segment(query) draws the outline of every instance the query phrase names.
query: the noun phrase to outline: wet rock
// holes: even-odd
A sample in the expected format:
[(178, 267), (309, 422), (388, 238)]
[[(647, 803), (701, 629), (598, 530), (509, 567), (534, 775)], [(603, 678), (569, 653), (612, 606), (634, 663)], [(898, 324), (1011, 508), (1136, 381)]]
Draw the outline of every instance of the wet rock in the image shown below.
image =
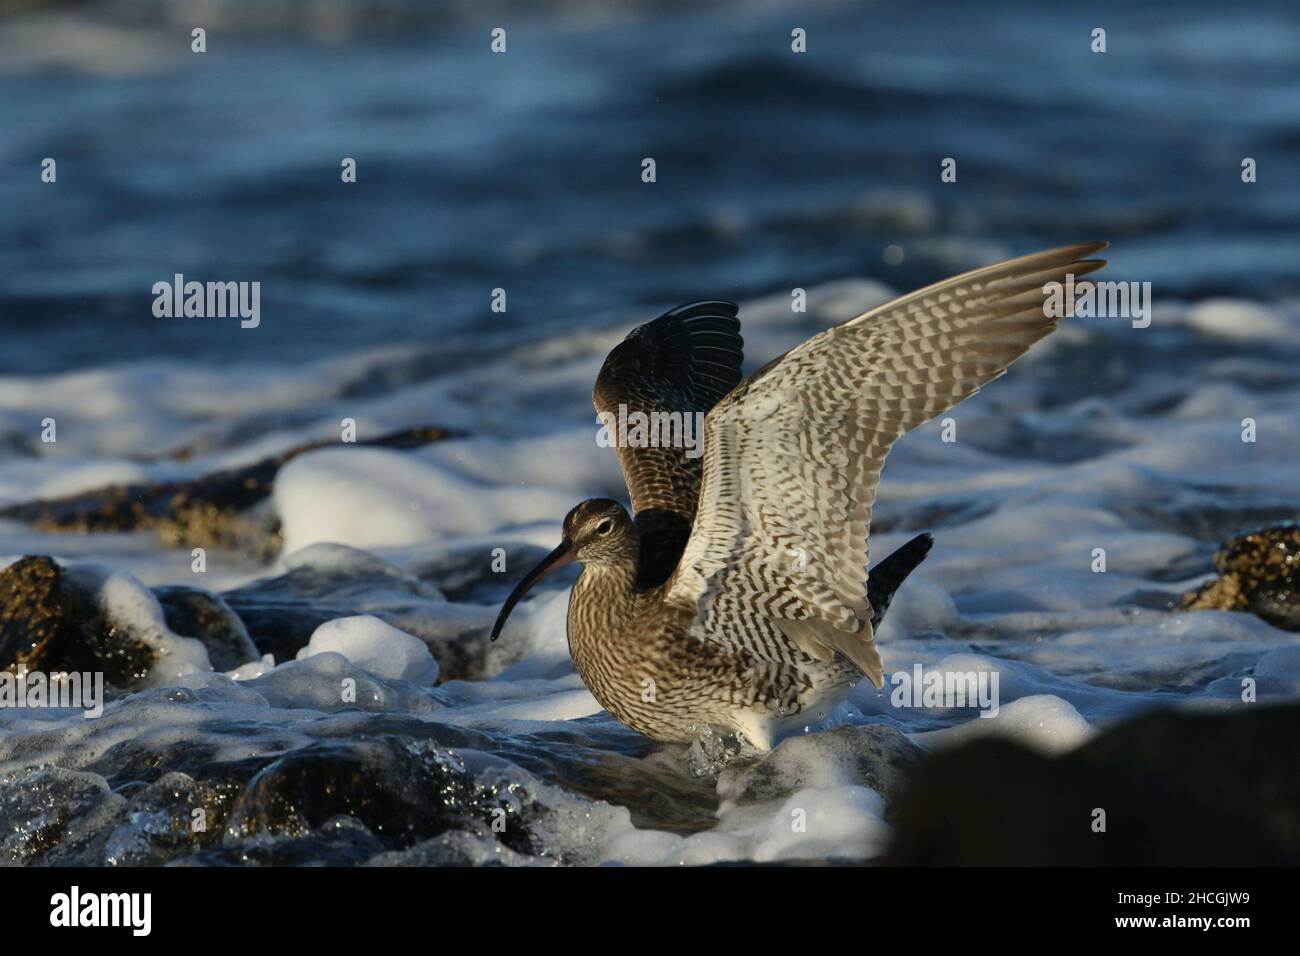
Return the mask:
[(274, 838), (262, 837), (237, 843), (216, 844), (176, 861), (182, 865), (211, 866), (259, 865), (284, 867), (291, 866), (350, 866), (371, 858), (385, 849), (385, 844), (362, 824), (349, 816), (337, 816), (309, 835), (295, 838)]
[(98, 860), (114, 819), (123, 814), (126, 800), (111, 792), (105, 780), (99, 775), (54, 767), (13, 771), (0, 777), (0, 864), (49, 865), (88, 864)]
[(1289, 524), (1248, 533), (1227, 541), (1215, 556), (1214, 563), (1220, 576), (1185, 596), (1182, 607), (1189, 610), (1206, 609), (1243, 611), (1254, 614), (1281, 629), (1300, 631), (1300, 524)]
[(718, 802), (715, 780), (694, 775), (688, 766), (684, 747), (660, 744), (613, 723), (611, 717), (572, 721), (573, 728), (603, 727), (599, 735), (588, 736), (579, 730), (567, 729), (522, 736), (511, 736), (493, 746), (492, 751), (544, 781), (591, 801), (600, 801), (627, 809), (633, 826), (684, 835), (707, 830), (716, 825)]
[[(84, 533), (153, 530), (167, 544), (179, 547), (219, 547), (246, 552), (267, 560), (280, 549), (279, 524), (268, 502), (277, 472), (286, 463), (308, 451), (337, 445), (336, 441), (322, 441), (299, 446), (247, 466), (220, 471), (191, 480), (111, 486), (61, 498), (14, 504), (0, 508), (0, 518), (21, 521), (41, 530)], [(369, 440), (358, 441), (356, 445), (408, 449), (459, 435), (444, 428), (429, 426), (404, 429)]]
[(455, 752), (419, 742), (381, 736), (373, 740), (318, 743), (290, 753), (270, 764), (253, 778), (232, 809), (226, 835), (243, 840), (258, 834), (296, 838), (322, 834), (340, 815), (352, 818), (389, 849), (404, 848), (448, 831), (471, 827), (494, 833), (503, 845), (518, 853), (531, 854), (535, 850), (521, 816), (531, 811), (509, 785), (498, 792), (475, 781)]
[(233, 781), (197, 780), (183, 773), (170, 772), (151, 784), (139, 786), (130, 796), (124, 819), (109, 835), (104, 847), (102, 862), (109, 865), (161, 865), (182, 854), (193, 853), (220, 840), (231, 807), (241, 789)]
[(347, 611), (290, 602), (269, 602), (256, 599), (248, 600), (237, 592), (228, 592), (223, 596), (242, 621), (260, 654), (272, 654), (277, 662), (294, 659), (299, 649), (307, 645), (313, 632), (322, 624), (337, 617), (347, 615)]
[[(494, 571), (492, 549), (478, 546), (442, 551), (419, 562), (412, 570), (422, 581), (435, 582), (443, 594), (451, 601), (501, 605), (518, 579), (518, 572), (508, 574)], [(504, 545), (513, 567), (526, 568), (534, 566), (548, 553), (548, 549), (521, 542), (509, 542)], [(570, 587), (576, 578), (576, 572), (563, 569), (542, 579), (534, 588), (534, 592)]]
[[(0, 844), (12, 825), (31, 832), (39, 806), (56, 811), (40, 842), (16, 850), (27, 863), (50, 859), (82, 865), (167, 865), (190, 864), (357, 865), (387, 854), (382, 862), (598, 863), (612, 840), (629, 834), (629, 825), (687, 835), (718, 826), (716, 781), (695, 778), (686, 771), (680, 747), (663, 747), (604, 718), (526, 732), (476, 729), (439, 722), (439, 690), (357, 676), (357, 703), (339, 703), (339, 677), (358, 675), (340, 656), (327, 654), (291, 663), (254, 680), (236, 682), (217, 674), (192, 675), (187, 686), (147, 688), (110, 704), (100, 719), (55, 721), (0, 738), (0, 769), (58, 762), (76, 773), (54, 785), (47, 801), (27, 801), (25, 811), (0, 818)], [(57, 824), (62, 813), (108, 800), (83, 830)], [(13, 783), (0, 776), (0, 803)], [(205, 811), (197, 829), (195, 810)]]
[(494, 614), (493, 610), (447, 604), (439, 608), (394, 609), (377, 614), (392, 625), (425, 641), (439, 666), (441, 680), (483, 680), (491, 678), (525, 656), (528, 647), (504, 641), (489, 642), (490, 627)]
[(95, 598), (73, 580), (48, 556), (27, 556), (0, 571), (0, 669), (23, 669), (45, 673), (103, 671), (107, 683), (121, 687), (132, 685), (149, 673), (157, 651), (129, 629), (105, 618)]
[(519, 770), (485, 781), (470, 773), (454, 753), (419, 741), (382, 737), (372, 740), (313, 744), (281, 757), (208, 765), (209, 779), (171, 771), (150, 784), (131, 782), (115, 790), (97, 773), (50, 767), (0, 774), (0, 865), (158, 865), (177, 864), (354, 865), (373, 860), (383, 865), (467, 865), (494, 861), (511, 866), (560, 863), (570, 843), (580, 852), (580, 820), (569, 827), (560, 848), (538, 846), (531, 828), (552, 825), (557, 812), (528, 793), (529, 778)]
[(438, 588), (369, 553), (338, 545), (314, 545), (287, 557), (287, 573), (257, 581), (225, 593), (223, 597), (244, 623), (259, 652), (274, 655), (277, 661), (293, 659), (323, 623), (342, 618), (371, 615), (424, 641), (438, 664), (442, 679), (480, 679), (494, 675), (524, 655), (526, 649), (510, 642), (489, 642), (487, 638), (495, 611), (489, 608), (445, 600)]
[[(1300, 863), (1300, 765), (1292, 758), (1300, 730), (1300, 706), (1268, 707), (1255, 705), (1230, 714), (1194, 715), (1172, 711), (1155, 712), (1108, 730), (1074, 751), (1051, 759), (1005, 740), (982, 739), (940, 753), (919, 763), (900, 801), (888, 862), (909, 865), (1241, 865)], [(1094, 810), (1105, 810), (1105, 833), (1093, 832)]]
[(277, 661), (290, 660), (306, 645), (317, 628), (328, 621), (393, 605), (402, 606), (441, 598), (437, 589), (378, 557), (361, 550), (335, 544), (317, 544), (288, 556), (285, 560), (286, 574), (258, 580), (225, 593), (223, 599), (242, 621), (260, 653), (273, 655)]
[(245, 663), (260, 659), (261, 655), (251, 639), (242, 621), (226, 602), (219, 597), (201, 589), (177, 586), (154, 589), (154, 593), (163, 609), (167, 626), (177, 634), (200, 640), (206, 648), (213, 668), (219, 671), (231, 671)]
[(784, 798), (794, 791), (805, 788), (855, 784), (870, 787), (884, 798), (887, 819), (892, 816), (896, 800), (908, 773), (924, 752), (897, 729), (881, 724), (843, 726), (816, 734), (788, 738), (755, 762), (727, 767), (719, 776), (717, 790), (724, 803), (752, 803)]
[(441, 599), (443, 595), (437, 586), (368, 551), (336, 543), (317, 543), (289, 554), (281, 561), (286, 573), (280, 577), (253, 582), (239, 592), (248, 595), (291, 595), (298, 600), (330, 600), (337, 606), (350, 606), (369, 601), (377, 603), (397, 599)]

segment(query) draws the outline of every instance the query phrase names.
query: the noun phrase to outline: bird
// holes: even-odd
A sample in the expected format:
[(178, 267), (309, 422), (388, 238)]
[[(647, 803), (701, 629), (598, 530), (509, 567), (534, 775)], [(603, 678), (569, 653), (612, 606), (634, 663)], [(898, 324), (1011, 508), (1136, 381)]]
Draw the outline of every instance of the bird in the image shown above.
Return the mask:
[(608, 355), (597, 376), (592, 400), (600, 417), (623, 413), (703, 415), (702, 455), (672, 443), (623, 441), (615, 446), (633, 510), (610, 498), (588, 498), (566, 514), (560, 544), (520, 580), (500, 609), (490, 635), (496, 641), (515, 605), (542, 577), (573, 561), (583, 565), (569, 598), (566, 637), (576, 669), (599, 704), (628, 727), (658, 741), (683, 742), (719, 734), (761, 751), (833, 710), (863, 676), (880, 689), (885, 673), (874, 635), (896, 589), (931, 550), (932, 536), (920, 534), (868, 571), (871, 518), (882, 468), (896, 440), (975, 393), (1056, 327), (1059, 313), (1044, 306), (1049, 288), (1100, 269), (1106, 260), (1088, 258), (1108, 245), (1092, 241), (1010, 259), (927, 286), (823, 331), (743, 379), (739, 307), (714, 299), (681, 306), (630, 332)]

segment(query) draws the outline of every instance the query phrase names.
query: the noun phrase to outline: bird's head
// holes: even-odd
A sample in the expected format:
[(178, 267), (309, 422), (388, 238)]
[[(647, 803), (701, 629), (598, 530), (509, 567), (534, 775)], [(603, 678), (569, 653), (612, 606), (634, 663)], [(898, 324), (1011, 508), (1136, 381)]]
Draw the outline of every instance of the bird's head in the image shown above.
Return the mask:
[(611, 499), (593, 498), (582, 502), (569, 512), (563, 523), (562, 542), (523, 578), (507, 598), (492, 629), (491, 640), (496, 640), (513, 608), (535, 583), (551, 572), (575, 560), (589, 567), (611, 566), (636, 559), (637, 547), (632, 521), (626, 509), (619, 503)]
[(596, 565), (620, 562), (635, 554), (635, 543), (632, 539), (632, 521), (626, 509), (617, 501), (603, 498), (593, 498), (582, 502), (568, 513), (563, 523), (563, 539), (569, 543), (575, 559), (587, 565)]

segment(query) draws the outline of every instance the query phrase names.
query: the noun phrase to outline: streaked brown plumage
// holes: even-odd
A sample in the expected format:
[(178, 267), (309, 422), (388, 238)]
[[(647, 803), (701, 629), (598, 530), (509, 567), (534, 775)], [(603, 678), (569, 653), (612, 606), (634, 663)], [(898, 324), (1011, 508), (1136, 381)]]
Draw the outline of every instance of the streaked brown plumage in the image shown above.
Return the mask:
[(598, 377), (594, 398), (597, 410), (706, 411), (703, 459), (690, 459), (682, 448), (618, 448), (636, 518), (608, 498), (585, 501), (566, 516), (562, 544), (519, 584), (504, 606), (492, 634), (495, 639), (516, 601), (544, 573), (574, 558), (585, 566), (570, 597), (568, 631), (574, 664), (598, 701), (625, 724), (660, 740), (689, 740), (706, 731), (739, 734), (764, 749), (788, 726), (809, 722), (830, 709), (864, 673), (879, 687), (884, 673), (873, 632), (894, 589), (928, 552), (929, 537), (916, 538), (867, 574), (870, 519), (881, 468), (896, 439), (977, 391), (1056, 326), (1044, 313), (1044, 285), (1091, 273), (1105, 262), (1086, 258), (1106, 243), (1089, 243), (1039, 253), (980, 269), (902, 297), (815, 336), (740, 383), (741, 343), (735, 305), (708, 301), (677, 309), (634, 331), (611, 353)]

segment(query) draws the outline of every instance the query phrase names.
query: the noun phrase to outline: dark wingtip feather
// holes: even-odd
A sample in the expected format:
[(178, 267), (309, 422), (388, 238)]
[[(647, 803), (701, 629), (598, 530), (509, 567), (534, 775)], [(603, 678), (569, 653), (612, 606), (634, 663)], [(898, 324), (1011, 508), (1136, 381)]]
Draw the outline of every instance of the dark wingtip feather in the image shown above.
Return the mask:
[(873, 613), (872, 623), (873, 629), (880, 624), (898, 588), (907, 577), (928, 555), (934, 543), (933, 535), (923, 532), (896, 550), (872, 568), (868, 577), (867, 598)]
[(633, 330), (608, 356), (599, 373), (596, 386), (598, 400), (611, 405), (624, 401), (666, 408), (685, 394), (694, 408), (705, 412), (742, 379), (743, 341), (739, 333), (738, 305), (722, 300), (702, 300), (680, 306)]

